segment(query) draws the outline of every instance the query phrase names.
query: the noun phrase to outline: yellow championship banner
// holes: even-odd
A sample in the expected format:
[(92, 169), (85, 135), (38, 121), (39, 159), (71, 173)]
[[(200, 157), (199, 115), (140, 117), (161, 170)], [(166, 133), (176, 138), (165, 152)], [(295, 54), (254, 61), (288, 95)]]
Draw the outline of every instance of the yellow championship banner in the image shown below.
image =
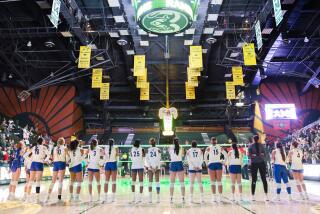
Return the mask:
[(145, 64), (145, 55), (135, 55), (134, 58), (134, 67), (135, 71), (137, 69), (142, 69), (146, 67)]
[(91, 48), (87, 46), (80, 46), (80, 50), (78, 62), (78, 68), (90, 68), (91, 51)]
[(243, 45), (243, 53), (244, 61), (244, 65), (249, 66), (253, 65), (257, 65), (255, 52), (255, 48), (254, 43), (247, 43)]
[(232, 72), (234, 85), (238, 85), (242, 86), (244, 85), (243, 78), (243, 71), (241, 66), (234, 66), (236, 67), (232, 67)]
[(201, 68), (203, 67), (202, 50), (202, 46), (190, 46), (190, 47), (189, 64), (190, 68)]
[(136, 87), (141, 89), (142, 88), (148, 88), (149, 86), (149, 82), (137, 82), (136, 85)]
[(187, 75), (190, 76), (201, 76), (201, 69), (199, 68), (189, 68), (188, 66), (187, 71)]
[(150, 88), (150, 84), (148, 83), (147, 82), (147, 87), (143, 88), (140, 88), (140, 100), (149, 100), (150, 93), (149, 92)]
[(236, 99), (235, 92), (235, 86), (233, 82), (228, 82), (224, 83), (226, 84), (226, 99), (232, 100), (230, 99)]
[(99, 88), (101, 87), (102, 79), (102, 69), (100, 68), (96, 68), (98, 69), (93, 69), (92, 72), (92, 88)]
[(100, 100), (107, 100), (109, 99), (109, 95), (110, 83), (101, 83), (100, 94)]
[(188, 76), (188, 82), (187, 80), (188, 85), (194, 87), (198, 87), (198, 77), (196, 76)]
[(187, 81), (185, 85), (186, 95), (186, 99), (195, 99), (195, 88), (192, 86), (191, 86)]
[(147, 68), (138, 68), (134, 69), (134, 74), (132, 75), (137, 76), (144, 76), (145, 75), (146, 77), (147, 73)]

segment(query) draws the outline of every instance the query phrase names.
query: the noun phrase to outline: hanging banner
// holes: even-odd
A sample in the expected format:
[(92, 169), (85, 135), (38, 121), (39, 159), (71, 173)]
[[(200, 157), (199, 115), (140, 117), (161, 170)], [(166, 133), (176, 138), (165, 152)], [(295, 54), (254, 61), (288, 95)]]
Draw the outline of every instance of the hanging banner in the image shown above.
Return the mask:
[(135, 55), (134, 58), (134, 67), (135, 71), (137, 69), (144, 69), (146, 66), (145, 59), (145, 55)]
[(92, 72), (92, 88), (99, 88), (101, 87), (102, 79), (102, 69), (100, 68), (96, 68), (98, 69), (93, 69)]
[(145, 68), (136, 68), (138, 69), (134, 69), (134, 74), (133, 75), (138, 77), (139, 76), (146, 76), (147, 74), (147, 69)]
[(186, 82), (185, 86), (186, 94), (186, 99), (195, 99), (195, 88), (187, 82)]
[(137, 76), (137, 82), (147, 82), (147, 76), (145, 75), (141, 75), (143, 76)]
[(203, 67), (202, 50), (202, 46), (190, 46), (190, 50), (189, 63), (190, 68), (201, 68)]
[(80, 46), (80, 50), (78, 62), (78, 68), (90, 68), (91, 51), (91, 48), (87, 46)]
[(190, 76), (201, 76), (201, 69), (199, 68), (191, 68), (187, 67), (187, 75)]
[(260, 50), (263, 44), (261, 30), (260, 22), (258, 19), (255, 25), (255, 33), (256, 37), (257, 49)]
[(198, 87), (198, 77), (196, 76), (189, 76), (188, 74), (188, 81), (187, 81), (189, 86), (196, 87)]
[(281, 8), (281, 4), (280, 0), (273, 0), (274, 15), (276, 24), (277, 27), (279, 25), (283, 18), (282, 10)]
[(101, 83), (100, 94), (100, 100), (107, 100), (109, 99), (109, 95), (110, 83)]
[(136, 85), (137, 88), (148, 88), (149, 86), (149, 82), (137, 82)]
[(60, 0), (53, 0), (52, 8), (50, 18), (49, 18), (55, 28), (59, 27), (58, 26), (59, 20), (60, 7), (61, 3)]
[(236, 98), (235, 93), (235, 86), (233, 82), (228, 82), (224, 83), (226, 84), (226, 99), (230, 99), (228, 100), (234, 99)]
[(243, 53), (244, 61), (244, 65), (249, 66), (253, 65), (257, 65), (256, 61), (255, 48), (253, 43), (247, 43), (243, 45)]
[(244, 85), (243, 76), (243, 71), (241, 66), (234, 66), (236, 67), (232, 67), (232, 69), (233, 81), (234, 85), (238, 85), (242, 86)]
[(150, 85), (151, 84), (147, 83), (147, 87), (143, 88), (140, 88), (140, 100), (149, 100), (150, 96), (149, 98), (150, 94), (149, 92), (150, 90)]

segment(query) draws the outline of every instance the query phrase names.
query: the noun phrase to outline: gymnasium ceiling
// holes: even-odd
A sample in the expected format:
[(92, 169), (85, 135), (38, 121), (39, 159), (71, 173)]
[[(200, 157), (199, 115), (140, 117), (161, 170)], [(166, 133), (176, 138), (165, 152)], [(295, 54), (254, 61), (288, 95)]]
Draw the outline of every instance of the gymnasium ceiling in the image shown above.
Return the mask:
[[(157, 110), (165, 104), (165, 74), (167, 68), (169, 72), (171, 105), (179, 109), (181, 123), (190, 125), (223, 124), (230, 122), (236, 125), (249, 125), (252, 121), (252, 103), (258, 79), (269, 80), (294, 78), (305, 82), (306, 90), (314, 85), (320, 72), (320, 0), (281, 0), (284, 18), (280, 25), (276, 28), (273, 13), (272, 0), (201, 0), (197, 18), (190, 29), (183, 33), (167, 37), (170, 56), (167, 65), (164, 57), (165, 37), (148, 34), (140, 29), (135, 22), (130, 0), (66, 0), (61, 2), (60, 21), (58, 29), (54, 28), (48, 17), (51, 12), (52, 0), (0, 0), (0, 47), (1, 83), (31, 89), (36, 96), (36, 89), (47, 85), (73, 83), (78, 89), (77, 102), (82, 105), (85, 113), (84, 117), (87, 128), (99, 128), (108, 126), (127, 125), (139, 122), (147, 124), (157, 122)], [(263, 39), (263, 48), (257, 52), (258, 66), (244, 67), (246, 86), (238, 89), (238, 93), (245, 91), (244, 106), (237, 107), (225, 100), (225, 89), (224, 82), (231, 79), (231, 66), (243, 64), (241, 49), (244, 42), (255, 41), (254, 24), (259, 16)], [(93, 48), (91, 65), (103, 68), (105, 77), (111, 84), (110, 100), (106, 102), (99, 101), (99, 92), (91, 88), (91, 70), (81, 71), (76, 68), (80, 45), (89, 45)], [(202, 44), (204, 68), (200, 78), (200, 85), (196, 90), (196, 101), (185, 100), (185, 85), (189, 48), (188, 44)], [(150, 101), (139, 101), (139, 91), (135, 87), (132, 70), (133, 64), (133, 54), (146, 54), (148, 76), (151, 86)], [(118, 44), (118, 40), (124, 40), (128, 43), (122, 46)]]

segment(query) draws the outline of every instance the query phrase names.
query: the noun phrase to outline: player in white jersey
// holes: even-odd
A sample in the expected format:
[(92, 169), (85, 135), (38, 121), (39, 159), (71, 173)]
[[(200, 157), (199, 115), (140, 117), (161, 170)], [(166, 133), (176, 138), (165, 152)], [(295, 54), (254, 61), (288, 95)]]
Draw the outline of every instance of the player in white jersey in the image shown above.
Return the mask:
[(49, 162), (50, 154), (46, 146), (43, 145), (44, 141), (45, 140), (41, 137), (37, 140), (37, 144), (31, 148), (31, 150), (24, 155), (27, 156), (31, 154), (32, 154), (31, 159), (32, 162), (30, 168), (30, 178), (28, 184), (28, 188), (27, 193), (28, 195), (26, 199), (28, 201), (30, 200), (30, 196), (32, 187), (32, 183), (34, 182), (36, 186), (36, 197), (37, 203), (40, 202), (40, 196), (39, 198), (40, 192), (40, 183), (42, 179), (44, 167), (44, 162)]
[(61, 203), (63, 182), (65, 173), (66, 165), (66, 159), (67, 149), (65, 146), (65, 139), (61, 137), (57, 141), (57, 146), (53, 148), (52, 156), (53, 164), (53, 168), (52, 181), (49, 187), (47, 196), (46, 201), (47, 203), (50, 199), (50, 196), (58, 177), (59, 180), (58, 185), (58, 201)]
[(89, 199), (91, 203), (93, 201), (92, 192), (92, 184), (93, 178), (94, 176), (97, 184), (98, 197), (98, 200), (100, 200), (101, 185), (100, 182), (100, 167), (101, 161), (100, 161), (103, 154), (101, 149), (98, 145), (98, 141), (97, 139), (93, 139), (90, 144), (90, 148), (88, 152), (88, 168), (87, 166), (88, 174), (88, 179)]
[(117, 159), (119, 155), (119, 151), (117, 147), (114, 144), (114, 139), (110, 139), (108, 140), (108, 144), (105, 148), (104, 154), (105, 170), (105, 178), (104, 191), (105, 195), (104, 200), (106, 202), (108, 202), (107, 197), (109, 186), (110, 177), (111, 177), (112, 183), (112, 193), (110, 202), (114, 202), (115, 198), (116, 187), (117, 171)]
[(240, 196), (240, 201), (242, 201), (243, 200), (242, 195), (242, 185), (241, 181), (242, 175), (242, 168), (241, 170), (242, 162), (242, 153), (239, 151), (236, 143), (232, 143), (232, 151), (231, 149), (228, 153), (228, 161), (230, 176), (231, 180), (232, 196), (232, 201), (235, 201), (235, 185), (237, 182), (238, 189)]
[[(131, 157), (132, 163), (131, 167), (132, 183), (133, 203), (137, 202), (138, 203), (142, 201), (143, 185), (144, 162), (145, 153), (140, 144), (140, 140), (135, 140), (135, 141), (131, 150)], [(137, 175), (138, 175), (140, 187), (140, 195), (136, 202), (135, 189), (136, 179)]]
[(304, 183), (303, 166), (302, 160), (303, 158), (303, 151), (297, 147), (299, 146), (298, 142), (294, 141), (291, 146), (291, 150), (290, 150), (288, 155), (289, 161), (291, 164), (291, 168), (294, 179), (296, 183), (297, 188), (300, 195), (303, 200), (309, 200), (308, 195), (306, 191), (306, 187)]
[[(24, 164), (26, 176), (26, 180), (24, 190), (24, 195), (22, 199), (24, 201), (26, 200), (27, 194), (28, 185), (30, 178), (30, 169), (32, 161), (31, 156), (33, 155), (30, 153), (28, 153), (28, 156), (23, 156), (24, 160)], [(31, 147), (32, 146), (29, 146), (25, 148), (25, 153), (29, 151)]]
[[(67, 154), (68, 161), (69, 165), (70, 179), (69, 188), (70, 196), (69, 201), (73, 201), (78, 202), (80, 201), (79, 197), (81, 189), (81, 185), (83, 180), (82, 169), (82, 161), (84, 158), (84, 151), (79, 146), (79, 142), (78, 140), (74, 140), (70, 142)], [(75, 183), (76, 189), (77, 187), (75, 196), (73, 193), (74, 185)]]
[(186, 156), (188, 163), (189, 168), (190, 184), (190, 202), (193, 203), (193, 199), (194, 185), (195, 179), (197, 179), (201, 195), (200, 199), (200, 203), (203, 203), (204, 201), (203, 190), (203, 186), (201, 177), (202, 173), (203, 155), (203, 153), (201, 149), (199, 148), (197, 148), (197, 143), (196, 141), (192, 141), (191, 148), (187, 151)]
[[(208, 168), (209, 175), (210, 177), (211, 187), (212, 195), (213, 193), (212, 202), (216, 201), (220, 202), (222, 197), (222, 191), (223, 189), (221, 181), (222, 179), (222, 171), (223, 165), (222, 156), (227, 157), (227, 155), (225, 151), (219, 146), (221, 145), (217, 145), (217, 141), (215, 137), (211, 137), (211, 145), (206, 150), (204, 156), (205, 161)], [(216, 200), (216, 184), (218, 187), (219, 195), (218, 200)]]
[(152, 146), (148, 148), (146, 156), (146, 164), (148, 172), (149, 182), (149, 203), (152, 203), (152, 193), (153, 175), (155, 178), (157, 195), (157, 203), (161, 202), (160, 201), (160, 183), (159, 181), (160, 177), (161, 157), (161, 153), (160, 149), (156, 147), (156, 141), (153, 137), (149, 140), (149, 144)]
[(272, 152), (271, 160), (274, 168), (274, 177), (276, 184), (277, 188), (276, 189), (277, 196), (277, 200), (280, 201), (281, 185), (281, 179), (285, 183), (287, 192), (288, 194), (289, 200), (293, 200), (291, 198), (291, 188), (289, 182), (287, 171), (286, 162), (286, 155), (281, 142), (278, 142), (276, 145), (276, 150), (275, 148)]
[(174, 138), (173, 143), (168, 149), (168, 150), (170, 157), (170, 168), (169, 166), (170, 174), (170, 203), (173, 203), (173, 197), (175, 181), (177, 176), (179, 180), (181, 189), (182, 198), (182, 202), (185, 203), (185, 193), (184, 174), (184, 170), (182, 160), (182, 158), (184, 154), (183, 148), (180, 147), (179, 140), (178, 138)]

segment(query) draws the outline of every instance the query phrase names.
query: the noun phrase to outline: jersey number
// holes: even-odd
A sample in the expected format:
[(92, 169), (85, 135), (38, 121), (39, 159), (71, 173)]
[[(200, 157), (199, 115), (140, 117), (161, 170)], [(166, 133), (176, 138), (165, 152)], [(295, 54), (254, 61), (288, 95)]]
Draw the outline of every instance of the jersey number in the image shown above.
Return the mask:
[(57, 149), (58, 156), (59, 155), (61, 155), (61, 149)]
[(93, 154), (93, 156), (96, 156), (96, 151), (94, 151)]
[(38, 155), (39, 155), (39, 148), (36, 147), (35, 150), (35, 154)]
[(298, 151), (297, 156), (299, 159), (300, 157), (300, 153)]
[(150, 151), (150, 155), (151, 159), (152, 157), (156, 157), (157, 155), (155, 151)]
[(218, 149), (214, 149), (213, 152), (214, 155), (218, 155), (219, 153)]
[(133, 156), (135, 157), (139, 157), (140, 156), (140, 152), (138, 151), (133, 151)]
[(198, 152), (194, 151), (193, 153), (193, 157), (196, 158), (197, 158), (198, 154)]

